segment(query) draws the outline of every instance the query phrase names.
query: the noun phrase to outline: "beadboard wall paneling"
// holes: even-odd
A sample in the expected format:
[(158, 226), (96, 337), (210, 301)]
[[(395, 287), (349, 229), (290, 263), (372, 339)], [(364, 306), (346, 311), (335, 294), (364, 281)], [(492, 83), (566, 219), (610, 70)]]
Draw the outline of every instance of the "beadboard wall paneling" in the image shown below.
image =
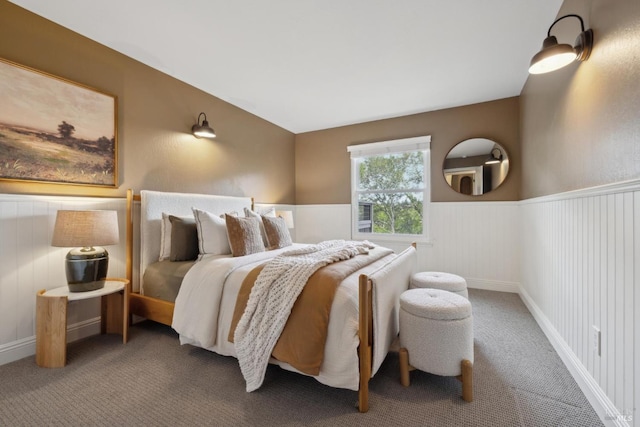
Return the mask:
[[(634, 408), (640, 407), (640, 368), (637, 356), (640, 352), (640, 318), (633, 309), (640, 306), (640, 249), (640, 181), (515, 202), (432, 203), (430, 210), (430, 241), (418, 243), (419, 269), (448, 271), (465, 277), (470, 287), (519, 292), (532, 313), (602, 418), (626, 426), (623, 417), (635, 416)], [(56, 211), (60, 209), (114, 209), (119, 212), (121, 244), (109, 248), (111, 257), (110, 276), (124, 276), (125, 200), (111, 199), (39, 196), (0, 195), (0, 364), (34, 354), (35, 293), (42, 288), (53, 288), (65, 284), (64, 259), (67, 249), (50, 247), (50, 242)], [(351, 235), (350, 204), (338, 205), (283, 205), (278, 207), (294, 210), (296, 241), (310, 243), (331, 239), (349, 239)], [(98, 331), (99, 306), (97, 302), (69, 308), (69, 340)], [(601, 331), (601, 351), (599, 356), (594, 350), (593, 325)], [(401, 251), (408, 242), (375, 241)]]
[[(633, 182), (529, 200), (521, 202), (522, 222), (521, 233), (523, 298), (565, 360), (584, 385), (583, 390), (603, 419), (612, 421), (636, 418), (635, 408), (640, 408), (640, 316), (634, 313), (634, 308), (640, 307), (640, 207), (640, 183)], [(600, 354), (598, 354), (594, 327), (600, 331)]]
[[(35, 297), (38, 290), (55, 288), (66, 285), (64, 260), (69, 248), (55, 248), (50, 245), (57, 209), (81, 210), (92, 209), (118, 210), (120, 233), (120, 244), (106, 247), (110, 254), (109, 275), (113, 277), (125, 277), (125, 217), (126, 203), (124, 199), (17, 195), (0, 194), (0, 364), (33, 354), (35, 339)], [(91, 300), (84, 302), (70, 304), (68, 318), (69, 330), (68, 340), (77, 339), (99, 329), (98, 318), (100, 314), (99, 300)]]
[(351, 208), (349, 204), (327, 204), (325, 205), (298, 205), (296, 208), (296, 232), (297, 242), (302, 243), (317, 243), (324, 240), (339, 239), (351, 239)]
[[(433, 202), (430, 208), (430, 242), (418, 242), (418, 268), (423, 271), (446, 271), (465, 277), (470, 287), (512, 292), (518, 292), (520, 268), (519, 243), (519, 206), (517, 202)], [(351, 208), (347, 203), (337, 205), (297, 205), (296, 232), (299, 242), (314, 243), (330, 239), (351, 239)], [(371, 239), (371, 241), (391, 248), (399, 252), (412, 242), (394, 242), (381, 239)]]
[(469, 287), (511, 292), (517, 292), (520, 279), (520, 271), (519, 206), (517, 202), (449, 202), (445, 203), (431, 203), (431, 217), (430, 230), (432, 245), (425, 249), (426, 270), (444, 271), (460, 275), (466, 279)]

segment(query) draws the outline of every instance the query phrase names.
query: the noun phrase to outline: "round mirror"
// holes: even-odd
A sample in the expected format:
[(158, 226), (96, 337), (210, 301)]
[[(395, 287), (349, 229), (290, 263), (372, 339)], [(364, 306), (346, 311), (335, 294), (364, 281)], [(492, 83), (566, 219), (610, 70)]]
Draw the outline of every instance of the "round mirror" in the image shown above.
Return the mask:
[(445, 179), (451, 188), (462, 194), (473, 195), (480, 195), (488, 193), (498, 187), (506, 178), (509, 168), (509, 160), (505, 149), (499, 144), (491, 140), (482, 138), (472, 138), (459, 143), (450, 150), (444, 161), (443, 171)]

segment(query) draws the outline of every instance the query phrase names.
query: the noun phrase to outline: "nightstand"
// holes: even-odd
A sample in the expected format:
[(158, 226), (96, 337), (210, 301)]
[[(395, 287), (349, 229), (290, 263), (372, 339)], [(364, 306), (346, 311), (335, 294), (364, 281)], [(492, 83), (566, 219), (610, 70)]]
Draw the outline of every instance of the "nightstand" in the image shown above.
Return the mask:
[(67, 310), (68, 302), (101, 297), (101, 333), (116, 333), (122, 335), (124, 344), (128, 339), (128, 328), (130, 280), (124, 279), (109, 278), (102, 289), (84, 292), (69, 292), (68, 286), (61, 287), (49, 290), (42, 290), (37, 293), (36, 300), (36, 362), (38, 366), (51, 368), (64, 367), (66, 363), (67, 333)]

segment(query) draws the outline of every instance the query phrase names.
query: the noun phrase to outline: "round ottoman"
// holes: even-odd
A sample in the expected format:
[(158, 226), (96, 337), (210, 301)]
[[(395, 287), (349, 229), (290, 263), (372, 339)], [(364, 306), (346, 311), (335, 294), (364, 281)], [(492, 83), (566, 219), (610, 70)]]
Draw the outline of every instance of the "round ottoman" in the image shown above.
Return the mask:
[(438, 289), (415, 288), (403, 292), (400, 297), (400, 359), (401, 381), (404, 386), (409, 386), (409, 370), (415, 369), (443, 376), (456, 376), (463, 382), (463, 400), (472, 401), (472, 369), (474, 357), (473, 344), (473, 321), (471, 305), (467, 299), (457, 294)]
[(424, 288), (439, 289), (458, 294), (468, 299), (467, 285), (466, 280), (462, 277), (454, 274), (441, 272), (420, 272), (413, 274), (410, 280), (410, 289), (419, 288)]

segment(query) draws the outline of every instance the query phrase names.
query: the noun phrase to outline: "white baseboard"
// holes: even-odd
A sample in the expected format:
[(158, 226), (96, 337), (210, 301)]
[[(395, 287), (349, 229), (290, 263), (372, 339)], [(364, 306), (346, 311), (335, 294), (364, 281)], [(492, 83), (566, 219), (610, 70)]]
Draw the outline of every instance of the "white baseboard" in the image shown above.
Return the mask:
[(520, 287), (518, 283), (501, 281), (496, 281), (484, 279), (470, 278), (465, 278), (468, 288), (480, 289), (487, 290), (503, 292), (514, 293), (519, 293)]
[(622, 416), (618, 416), (618, 411), (606, 394), (584, 366), (544, 314), (535, 303), (523, 287), (519, 286), (519, 293), (523, 301), (538, 324), (549, 340), (552, 345), (596, 412), (603, 423), (608, 426), (630, 427), (628, 423)]
[(35, 354), (35, 336), (8, 343), (0, 346), (0, 366)]
[[(0, 365), (2, 365), (35, 355), (36, 341), (35, 336), (32, 336), (0, 346)], [(67, 329), (67, 341), (68, 343), (101, 333), (101, 324), (100, 317), (95, 318), (69, 325)]]

